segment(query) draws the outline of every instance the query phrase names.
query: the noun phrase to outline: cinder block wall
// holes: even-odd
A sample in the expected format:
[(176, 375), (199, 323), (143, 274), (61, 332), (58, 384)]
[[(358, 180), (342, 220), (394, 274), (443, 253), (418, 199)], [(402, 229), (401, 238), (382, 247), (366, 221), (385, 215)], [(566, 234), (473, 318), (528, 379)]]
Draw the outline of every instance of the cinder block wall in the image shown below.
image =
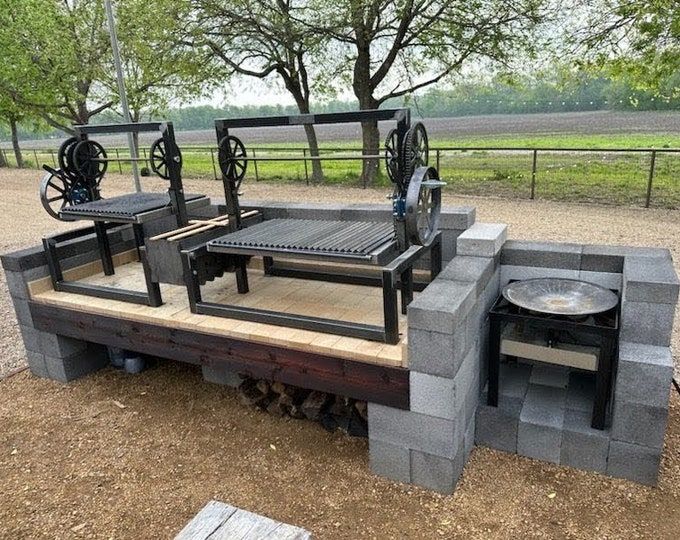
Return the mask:
[(410, 374), (410, 410), (401, 410), (370, 403), (368, 409), (370, 465), (373, 472), (399, 481), (411, 483), (444, 493), (452, 493), (474, 444), (475, 414), (479, 399), (488, 332), (488, 310), (497, 297), (500, 282), (499, 255), (507, 234), (507, 226), (498, 224), (475, 224), (457, 236), (457, 255), (434, 281), (413, 301), (408, 310), (408, 354)]
[[(500, 406), (496, 408), (481, 404), (477, 412), (476, 443), (535, 458), (599, 472), (648, 484), (656, 484), (668, 412), (668, 404), (673, 368), (670, 344), (674, 313), (680, 287), (669, 251), (665, 249), (616, 246), (507, 241), (501, 250), (500, 287), (512, 280), (545, 277), (560, 277), (585, 280), (620, 291), (622, 297), (619, 352), (611, 424), (604, 432), (589, 428), (588, 394), (593, 390), (575, 374), (565, 381), (565, 387), (530, 384), (531, 370), (521, 366), (505, 366), (501, 373)], [(550, 421), (539, 420), (532, 410), (551, 408)]]
[[(49, 378), (62, 382), (67, 382), (99, 369), (108, 363), (106, 347), (38, 330), (35, 327), (28, 303), (29, 295), (27, 283), (50, 275), (42, 245), (5, 254), (0, 257), (26, 351), (27, 361), (32, 374), (39, 377)], [(67, 270), (99, 259), (95, 234), (62, 244), (59, 249), (63, 269)], [(135, 248), (132, 229), (126, 226), (108, 231), (112, 253), (116, 254)]]

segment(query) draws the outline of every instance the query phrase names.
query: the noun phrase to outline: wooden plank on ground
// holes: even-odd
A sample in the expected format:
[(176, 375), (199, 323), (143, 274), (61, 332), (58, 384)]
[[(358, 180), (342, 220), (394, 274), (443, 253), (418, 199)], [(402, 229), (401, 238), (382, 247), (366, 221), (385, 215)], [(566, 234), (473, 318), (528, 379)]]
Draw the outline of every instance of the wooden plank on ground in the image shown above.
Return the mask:
[(235, 507), (213, 500), (206, 504), (203, 508), (182, 530), (175, 538), (175, 540), (199, 540), (206, 539), (212, 534), (232, 516), (238, 509)]

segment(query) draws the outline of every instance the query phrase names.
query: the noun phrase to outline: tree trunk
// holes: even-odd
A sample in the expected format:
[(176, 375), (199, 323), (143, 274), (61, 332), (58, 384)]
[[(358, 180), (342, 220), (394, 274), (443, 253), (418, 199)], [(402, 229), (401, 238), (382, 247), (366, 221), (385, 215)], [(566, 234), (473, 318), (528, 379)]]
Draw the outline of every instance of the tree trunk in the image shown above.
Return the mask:
[[(21, 149), (19, 143), (17, 123), (15, 118), (11, 118), (10, 121), (11, 136), (14, 153), (18, 169), (19, 168), (23, 168), (24, 164)], [(36, 168), (38, 165), (36, 163)]]
[[(357, 45), (357, 58), (355, 62), (353, 80), (353, 87), (354, 93), (358, 100), (360, 110), (378, 109), (378, 102), (374, 99), (370, 72), (371, 67), (370, 48), (367, 44), (362, 42)], [(380, 136), (377, 121), (362, 122), (362, 154), (367, 155), (378, 155), (380, 146)], [(379, 159), (363, 159), (362, 164), (362, 174), (361, 179), (364, 186), (374, 185), (377, 175), (379, 163)]]
[(0, 167), (7, 167), (8, 165), (6, 159), (4, 150), (0, 148)]
[[(318, 142), (314, 126), (306, 123), (304, 127), (306, 133), (308, 144), (310, 151), (310, 156), (319, 157), (319, 151)], [(321, 162), (317, 160), (312, 160), (312, 179), (314, 183), (322, 183), (324, 176)]]

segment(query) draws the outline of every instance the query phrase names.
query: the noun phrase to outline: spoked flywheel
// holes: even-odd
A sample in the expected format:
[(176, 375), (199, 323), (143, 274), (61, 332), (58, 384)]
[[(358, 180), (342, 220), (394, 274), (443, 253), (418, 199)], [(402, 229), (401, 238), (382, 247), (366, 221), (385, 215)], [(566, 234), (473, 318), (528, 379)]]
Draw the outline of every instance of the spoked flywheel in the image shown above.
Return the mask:
[(427, 245), (438, 229), (441, 207), (441, 189), (446, 183), (440, 181), (436, 169), (424, 166), (416, 168), (411, 177), (406, 197), (405, 210), (405, 226), (410, 242), (417, 245)]
[[(102, 145), (93, 140), (85, 139), (75, 144), (72, 151), (72, 158), (66, 158), (72, 161), (74, 170), (87, 181), (91, 183), (99, 184), (105, 173), (108, 167), (107, 154)], [(67, 157), (71, 153), (70, 151), (67, 153)]]
[(385, 164), (386, 172), (389, 178), (393, 183), (397, 183), (399, 180), (399, 163), (398, 140), (398, 133), (396, 129), (392, 129), (388, 134), (384, 144), (385, 150)]
[(427, 167), (429, 160), (429, 146), (427, 133), (424, 125), (420, 121), (411, 127), (407, 133), (404, 142), (404, 168), (403, 181), (405, 185), (408, 185), (409, 180), (418, 167)]
[(75, 177), (75, 168), (72, 160), (74, 146), (81, 140), (76, 137), (69, 137), (60, 145), (57, 156), (60, 169), (65, 174)]
[(227, 135), (220, 140), (218, 144), (218, 160), (221, 171), (225, 179), (239, 186), (246, 173), (248, 160), (246, 150), (242, 141), (238, 138), (231, 135)]
[(86, 186), (80, 181), (74, 180), (68, 176), (60, 169), (56, 170), (49, 168), (41, 181), (40, 190), (40, 197), (42, 205), (49, 215), (58, 220), (64, 220), (59, 216), (59, 211), (66, 206), (79, 204), (90, 201), (90, 194)]
[[(160, 177), (166, 180), (170, 178), (169, 167), (169, 161), (172, 157), (168, 155), (168, 149), (166, 149), (164, 140), (162, 137), (157, 139), (152, 143), (150, 151), (150, 165), (152, 170)], [(181, 169), (182, 163), (182, 157), (180, 149), (175, 145), (174, 152), (174, 159)]]

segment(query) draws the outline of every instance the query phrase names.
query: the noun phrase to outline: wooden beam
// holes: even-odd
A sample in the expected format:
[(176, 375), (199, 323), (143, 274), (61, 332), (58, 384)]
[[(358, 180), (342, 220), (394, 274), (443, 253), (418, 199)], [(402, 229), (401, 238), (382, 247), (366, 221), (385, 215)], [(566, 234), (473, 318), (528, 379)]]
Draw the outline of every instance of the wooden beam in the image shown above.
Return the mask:
[(256, 378), (278, 381), (296, 386), (345, 396), (403, 409), (409, 409), (409, 370), (400, 367), (384, 366), (235, 339), (223, 336), (179, 329), (80, 311), (31, 301), (29, 305), (35, 326), (38, 330), (160, 357), (194, 364), (221, 367)]

